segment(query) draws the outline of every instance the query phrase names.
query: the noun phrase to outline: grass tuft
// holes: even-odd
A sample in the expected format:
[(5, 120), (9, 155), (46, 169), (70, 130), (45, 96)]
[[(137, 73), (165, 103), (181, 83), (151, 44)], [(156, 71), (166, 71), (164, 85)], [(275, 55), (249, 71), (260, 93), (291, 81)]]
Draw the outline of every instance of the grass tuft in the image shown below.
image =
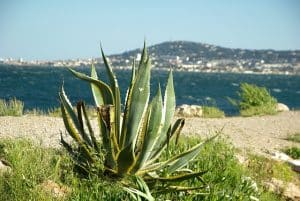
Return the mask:
[(291, 157), (291, 158), (296, 159), (300, 159), (300, 148), (298, 147), (288, 147), (290, 148), (286, 148), (282, 150), (282, 151)]
[(23, 115), (24, 103), (22, 101), (18, 100), (15, 98), (14, 98), (7, 101), (2, 99), (0, 99), (0, 116), (21, 116)]
[(224, 111), (223, 111), (216, 107), (212, 106), (203, 106), (203, 117), (206, 118), (221, 118), (225, 117), (225, 115)]

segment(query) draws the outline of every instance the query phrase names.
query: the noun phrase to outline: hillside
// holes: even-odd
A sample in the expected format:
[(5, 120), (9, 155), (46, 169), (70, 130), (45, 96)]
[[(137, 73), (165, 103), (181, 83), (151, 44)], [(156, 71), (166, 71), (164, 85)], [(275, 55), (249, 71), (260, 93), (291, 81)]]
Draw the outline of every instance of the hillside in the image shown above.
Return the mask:
[[(203, 72), (223, 72), (246, 73), (281, 74), (300, 74), (300, 50), (274, 50), (270, 49), (262, 50), (236, 49), (232, 48), (227, 48), (208, 44), (185, 41), (168, 41), (148, 47), (148, 51), (151, 56), (153, 66), (157, 68), (166, 69), (170, 67), (170, 66), (177, 70), (181, 70)], [(141, 54), (141, 48), (109, 56), (114, 66), (125, 68), (130, 68), (133, 59), (139, 61)], [(102, 60), (99, 57), (100, 65)]]
[[(234, 49), (230, 48), (226, 48), (218, 46), (208, 44), (192, 42), (184, 41), (173, 41), (171, 42), (165, 42), (155, 45), (149, 47), (148, 49), (152, 56), (157, 57), (171, 57), (176, 56), (184, 58), (189, 57), (189, 61), (198, 61), (199, 59), (206, 60), (218, 60), (222, 59), (239, 60), (264, 60), (265, 63), (296, 63), (300, 62), (300, 50), (296, 50), (290, 51), (288, 50), (284, 51), (270, 50), (272, 49), (262, 50)], [(141, 49), (136, 49), (134, 50), (125, 52), (121, 54), (115, 55), (111, 55), (116, 57), (131, 58), (135, 58), (137, 54), (141, 52)]]

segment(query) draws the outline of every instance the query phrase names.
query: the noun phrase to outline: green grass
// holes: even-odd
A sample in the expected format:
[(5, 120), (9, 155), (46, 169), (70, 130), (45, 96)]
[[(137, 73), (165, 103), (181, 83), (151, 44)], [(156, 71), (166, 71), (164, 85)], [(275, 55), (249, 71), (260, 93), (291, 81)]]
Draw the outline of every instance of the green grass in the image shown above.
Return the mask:
[(286, 163), (278, 161), (273, 160), (269, 158), (266, 158), (262, 156), (252, 155), (250, 155), (249, 158), (248, 167), (253, 178), (254, 178), (258, 181), (268, 181), (274, 178), (278, 179), (285, 182), (296, 182), (297, 184), (298, 179), (300, 179), (299, 175), (292, 170), (290, 166)]
[(240, 110), (240, 115), (244, 117), (256, 116), (271, 115), (277, 114), (277, 111), (275, 110), (273, 105), (264, 105), (262, 106), (253, 106), (246, 109), (244, 109)]
[(2, 99), (0, 99), (0, 116), (22, 116), (23, 114), (24, 103), (22, 101), (18, 100), (15, 98), (14, 98), (7, 101)]
[(45, 111), (40, 109), (35, 108), (30, 110), (26, 110), (24, 113), (25, 115), (42, 116), (59, 117), (63, 116), (62, 115), (60, 108), (56, 107), (58, 108), (47, 109), (49, 110)]
[[(29, 110), (27, 110), (23, 113), (27, 115), (39, 116), (43, 116), (58, 117), (62, 117), (62, 115), (60, 107), (53, 107), (55, 108), (51, 108), (45, 111), (45, 110), (38, 109), (36, 108)], [(97, 117), (96, 110), (93, 106), (87, 106), (87, 113), (89, 117)]]
[(291, 157), (291, 158), (296, 159), (300, 159), (300, 148), (298, 147), (288, 147), (290, 148), (286, 148), (282, 150), (282, 151)]
[[(74, 165), (65, 151), (42, 148), (24, 140), (0, 140), (0, 158), (3, 158), (11, 163), (12, 168), (11, 172), (0, 175), (0, 201), (46, 200), (44, 201), (53, 200), (50, 195), (42, 191), (38, 186), (44, 181), (49, 179), (63, 185), (68, 186), (71, 190), (70, 195), (62, 200), (121, 200), (131, 200), (128, 194), (123, 191), (117, 183), (104, 177), (96, 178), (81, 178), (74, 173), (73, 169)], [(190, 184), (198, 186), (204, 186), (203, 189), (196, 191), (194, 195), (189, 193), (179, 192), (171, 192), (165, 195), (153, 194), (158, 200), (183, 200), (187, 201), (196, 200), (250, 200), (250, 195), (261, 199), (262, 200), (276, 200), (277, 196), (269, 192), (265, 192), (263, 188), (255, 189), (254, 184), (260, 182), (259, 178), (264, 178), (267, 176), (256, 177), (254, 173), (264, 166), (261, 165), (262, 160), (259, 160), (259, 165), (253, 165), (248, 169), (240, 165), (234, 155), (236, 151), (221, 138), (204, 146), (200, 155), (187, 167), (201, 171), (206, 170), (207, 172), (203, 177), (205, 184), (204, 184), (196, 178), (186, 182)], [(197, 138), (193, 138), (181, 137), (178, 145), (170, 144), (169, 152), (164, 153), (163, 160), (192, 146), (201, 140)], [(288, 171), (277, 167), (278, 176), (281, 171)], [(154, 190), (159, 190), (165, 187), (159, 186)], [(283, 177), (290, 179), (290, 175), (288, 174)], [(250, 169), (255, 166), (253, 171)]]
[(291, 135), (290, 135), (285, 139), (287, 140), (300, 143), (300, 131), (299, 133), (295, 133)]
[(225, 115), (224, 111), (223, 111), (216, 107), (212, 106), (203, 106), (203, 117), (206, 118), (221, 118), (225, 117)]

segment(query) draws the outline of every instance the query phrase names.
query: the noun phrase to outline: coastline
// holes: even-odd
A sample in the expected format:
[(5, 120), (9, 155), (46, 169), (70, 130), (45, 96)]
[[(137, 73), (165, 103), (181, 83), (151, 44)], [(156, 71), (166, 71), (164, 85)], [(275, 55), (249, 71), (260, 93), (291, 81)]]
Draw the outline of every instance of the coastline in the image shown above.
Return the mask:
[[(296, 76), (300, 76), (300, 71), (298, 72), (282, 71), (270, 71), (266, 72), (250, 71), (249, 70), (243, 71), (233, 71), (221, 69), (217, 70), (205, 70), (197, 69), (185, 68), (169, 67), (152, 67), (152, 70), (157, 71), (168, 71), (171, 69), (170, 68), (175, 72), (187, 72), (198, 73), (219, 74), (238, 74), (269, 75), (279, 75)], [(90, 65), (82, 65), (78, 66), (66, 65), (56, 66), (50, 65), (30, 64), (12, 64), (0, 63), (0, 69), (1, 67), (2, 66), (6, 66), (18, 68), (27, 67), (48, 68), (90, 68)], [(130, 66), (114, 66), (113, 69), (118, 70), (130, 70), (133, 68)], [(104, 69), (105, 67), (101, 64), (96, 64), (96, 66)]]

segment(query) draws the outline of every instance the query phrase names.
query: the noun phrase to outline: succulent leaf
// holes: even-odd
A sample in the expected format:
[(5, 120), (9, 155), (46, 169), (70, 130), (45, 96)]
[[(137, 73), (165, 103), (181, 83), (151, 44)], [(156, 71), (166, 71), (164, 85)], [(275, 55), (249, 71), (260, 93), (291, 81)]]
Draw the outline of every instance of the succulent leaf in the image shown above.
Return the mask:
[(95, 85), (99, 90), (97, 91), (100, 91), (103, 98), (104, 105), (112, 104), (112, 105), (114, 104), (113, 99), (113, 95), (111, 90), (109, 86), (103, 82), (101, 81), (88, 76), (82, 73), (80, 73), (74, 70), (69, 68), (69, 69), (74, 75), (80, 79), (88, 82)]
[(158, 140), (159, 136), (161, 127), (162, 109), (162, 99), (160, 86), (159, 84), (158, 89), (156, 95), (153, 99), (149, 107), (150, 108), (149, 119), (147, 122), (147, 128), (143, 137), (142, 149), (139, 155), (139, 157), (136, 165), (136, 169), (140, 169), (148, 159), (150, 155), (153, 150), (155, 143)]
[(137, 134), (140, 127), (142, 123), (142, 119), (147, 110), (148, 102), (150, 94), (150, 61), (149, 59), (145, 65), (142, 65), (140, 70), (136, 76), (134, 83), (132, 87), (129, 92), (127, 100), (128, 102), (126, 116), (124, 116), (124, 123), (122, 127), (121, 139), (122, 147), (126, 147), (130, 144), (132, 145), (132, 149), (134, 150), (135, 142), (137, 138)]
[[(158, 151), (161, 147), (162, 143), (164, 143), (167, 139), (168, 130), (169, 130), (173, 116), (174, 116), (176, 104), (175, 98), (175, 94), (173, 82), (172, 70), (170, 70), (168, 77), (167, 83), (164, 96), (164, 102), (162, 114), (162, 119), (163, 127), (161, 131), (160, 136), (156, 144), (154, 149)], [(151, 155), (151, 159), (153, 157), (154, 153)]]
[[(97, 107), (101, 107), (99, 106), (104, 105), (104, 99), (101, 91), (99, 87), (97, 87), (97, 85), (93, 83), (91, 83), (91, 88), (94, 100)], [(91, 78), (96, 79), (94, 80), (98, 80), (98, 77), (95, 66), (92, 63), (91, 72)]]
[(117, 79), (116, 80), (116, 76), (113, 71), (103, 51), (103, 50), (101, 46), (101, 52), (102, 56), (105, 66), (109, 80), (111, 89), (113, 94), (114, 99), (115, 117), (115, 132), (114, 132), (119, 143), (120, 133), (120, 122), (121, 108), (121, 104), (120, 91)]

